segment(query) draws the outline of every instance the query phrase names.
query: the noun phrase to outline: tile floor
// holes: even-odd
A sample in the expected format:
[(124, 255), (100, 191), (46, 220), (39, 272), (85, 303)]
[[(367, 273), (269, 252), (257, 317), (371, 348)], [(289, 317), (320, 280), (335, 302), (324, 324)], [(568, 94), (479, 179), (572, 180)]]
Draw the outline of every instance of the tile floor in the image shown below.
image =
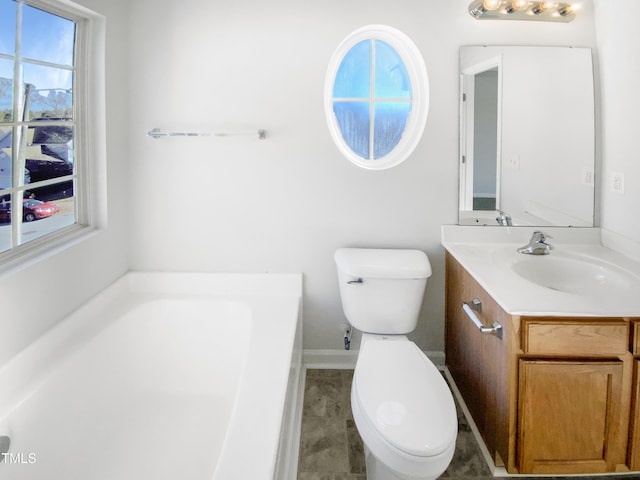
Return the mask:
[[(353, 376), (353, 370), (307, 370), (303, 408), (298, 474), (298, 480), (366, 480), (363, 445), (354, 423), (351, 412), (350, 389)], [(453, 461), (441, 478), (450, 480), (465, 479), (483, 480), (493, 478), (483, 459), (464, 416), (459, 413), (459, 432)]]
[(350, 390), (353, 374), (353, 370), (307, 370), (304, 395), (298, 473), (298, 480), (366, 480), (363, 446), (351, 413)]
[[(351, 414), (350, 392), (353, 370), (315, 370), (309, 369), (306, 373), (306, 381), (304, 395), (298, 471), (298, 480), (366, 480), (363, 446)], [(458, 408), (458, 418), (459, 428), (454, 457), (449, 467), (440, 478), (451, 480), (495, 480), (484, 460), (466, 419)], [(636, 475), (600, 477), (609, 480), (639, 480), (640, 476)], [(543, 477), (517, 477), (517, 480), (535, 479), (539, 480)]]

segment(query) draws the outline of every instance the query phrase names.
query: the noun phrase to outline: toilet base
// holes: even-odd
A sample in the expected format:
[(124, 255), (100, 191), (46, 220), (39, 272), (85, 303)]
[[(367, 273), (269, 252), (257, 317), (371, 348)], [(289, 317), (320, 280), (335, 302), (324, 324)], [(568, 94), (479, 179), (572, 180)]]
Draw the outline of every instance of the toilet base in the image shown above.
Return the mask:
[(417, 477), (404, 475), (390, 469), (383, 463), (375, 457), (365, 445), (364, 449), (367, 480), (436, 480), (440, 475), (433, 476)]

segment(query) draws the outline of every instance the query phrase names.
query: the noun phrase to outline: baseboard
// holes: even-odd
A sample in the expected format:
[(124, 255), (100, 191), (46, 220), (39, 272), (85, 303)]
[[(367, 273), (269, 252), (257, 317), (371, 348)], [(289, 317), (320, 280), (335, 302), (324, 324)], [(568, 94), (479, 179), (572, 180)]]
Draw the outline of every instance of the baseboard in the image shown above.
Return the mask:
[[(354, 369), (356, 364), (358, 352), (357, 350), (321, 350), (305, 349), (303, 353), (303, 363), (307, 369)], [(424, 351), (425, 355), (440, 369), (444, 369), (445, 361), (444, 352), (434, 352)]]
[(303, 352), (303, 363), (307, 369), (351, 369), (355, 368), (358, 352), (357, 350), (321, 350), (305, 349)]

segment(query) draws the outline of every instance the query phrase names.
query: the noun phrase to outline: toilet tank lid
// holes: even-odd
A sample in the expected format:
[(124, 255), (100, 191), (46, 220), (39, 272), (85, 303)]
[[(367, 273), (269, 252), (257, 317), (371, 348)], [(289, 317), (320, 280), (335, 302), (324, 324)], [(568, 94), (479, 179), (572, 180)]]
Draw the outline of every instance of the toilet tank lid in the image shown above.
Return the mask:
[(355, 277), (372, 278), (429, 278), (432, 272), (430, 263), (426, 254), (420, 250), (396, 249), (338, 248), (334, 256), (338, 269), (347, 274)]

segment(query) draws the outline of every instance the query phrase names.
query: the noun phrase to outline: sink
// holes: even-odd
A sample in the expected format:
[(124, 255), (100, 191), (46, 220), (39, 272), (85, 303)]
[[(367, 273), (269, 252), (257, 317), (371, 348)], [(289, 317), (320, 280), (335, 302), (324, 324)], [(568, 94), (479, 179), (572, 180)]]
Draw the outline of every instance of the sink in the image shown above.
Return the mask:
[(640, 313), (640, 246), (623, 242), (621, 238), (608, 235), (607, 240), (632, 254), (632, 257), (602, 244), (602, 230), (586, 228), (557, 228), (549, 229), (554, 247), (550, 254), (537, 256), (518, 253), (517, 249), (530, 240), (533, 230), (526, 227), (501, 227), (445, 226), (443, 230), (443, 245), (450, 256), (475, 279), (486, 292), (496, 300), (502, 310), (512, 315), (544, 315), (574, 317), (638, 317)]
[(587, 257), (562, 255), (553, 252), (549, 255), (541, 256), (527, 256), (514, 261), (511, 265), (513, 272), (525, 279), (540, 286), (553, 290), (562, 292), (582, 295), (595, 293), (613, 295), (628, 294), (632, 292), (638, 293), (640, 286), (640, 278), (622, 268)]

